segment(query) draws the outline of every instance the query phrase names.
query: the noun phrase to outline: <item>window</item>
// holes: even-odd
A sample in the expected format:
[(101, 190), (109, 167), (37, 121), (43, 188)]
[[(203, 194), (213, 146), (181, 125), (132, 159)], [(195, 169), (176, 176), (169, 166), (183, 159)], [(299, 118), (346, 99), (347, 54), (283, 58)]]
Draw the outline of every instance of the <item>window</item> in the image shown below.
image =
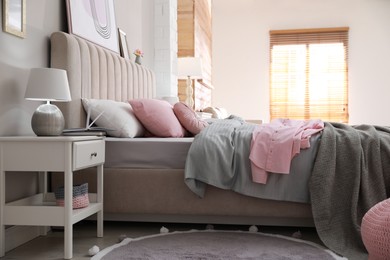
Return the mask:
[(348, 123), (348, 28), (327, 28), (325, 29), (286, 30), (270, 31), (270, 112), (271, 120), (275, 118), (306, 119), (320, 119), (328, 121)]

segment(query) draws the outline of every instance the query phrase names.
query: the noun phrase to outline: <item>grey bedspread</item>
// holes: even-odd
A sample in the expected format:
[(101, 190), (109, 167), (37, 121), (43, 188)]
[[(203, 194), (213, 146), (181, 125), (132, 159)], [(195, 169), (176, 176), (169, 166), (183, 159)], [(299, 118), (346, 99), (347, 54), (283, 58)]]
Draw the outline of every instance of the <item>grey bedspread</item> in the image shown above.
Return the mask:
[(257, 125), (246, 123), (241, 119), (237, 117), (223, 120), (216, 120), (195, 137), (190, 149), (186, 160), (185, 173), (185, 182), (190, 189), (199, 196), (203, 197), (206, 187), (206, 183), (224, 189), (229, 189), (245, 195), (261, 198), (279, 200), (308, 203), (310, 201), (309, 196), (308, 184), (320, 138), (320, 134), (316, 135), (311, 138), (311, 147), (306, 150), (302, 150), (292, 161), (290, 174), (271, 174), (266, 185), (252, 182), (249, 156), (252, 133)]
[(316, 228), (321, 239), (330, 249), (350, 259), (367, 259), (367, 254), (361, 239), (360, 226), (364, 214), (374, 205), (390, 196), (390, 128), (364, 125), (352, 127), (344, 124), (332, 123), (326, 123), (318, 153), (314, 166), (310, 183), (311, 204)]

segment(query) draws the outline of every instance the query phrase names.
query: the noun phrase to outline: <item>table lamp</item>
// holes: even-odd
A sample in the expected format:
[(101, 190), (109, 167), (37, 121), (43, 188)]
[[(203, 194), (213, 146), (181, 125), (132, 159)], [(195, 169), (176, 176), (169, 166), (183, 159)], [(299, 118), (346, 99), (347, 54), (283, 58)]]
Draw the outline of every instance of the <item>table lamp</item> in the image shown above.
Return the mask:
[(196, 57), (181, 57), (183, 58), (178, 58), (178, 78), (181, 79), (186, 79), (186, 98), (185, 102), (189, 107), (193, 108), (194, 104), (193, 93), (192, 83), (192, 79), (198, 79), (202, 78), (202, 68), (201, 59)]
[(71, 97), (69, 87), (67, 75), (65, 70), (50, 68), (31, 68), (25, 95), (25, 99), (29, 100), (46, 101), (46, 103), (39, 106), (34, 113), (31, 120), (31, 125), (34, 132), (37, 136), (56, 136), (61, 135), (65, 125), (65, 121), (62, 113), (58, 107), (50, 103), (50, 101), (65, 102), (71, 101)]

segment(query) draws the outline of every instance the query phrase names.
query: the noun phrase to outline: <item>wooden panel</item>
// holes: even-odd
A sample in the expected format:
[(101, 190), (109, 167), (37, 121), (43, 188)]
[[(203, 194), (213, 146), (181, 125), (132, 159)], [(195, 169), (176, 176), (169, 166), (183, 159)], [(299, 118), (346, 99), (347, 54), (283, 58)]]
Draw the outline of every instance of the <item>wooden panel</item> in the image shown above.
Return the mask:
[(211, 70), (212, 44), (212, 23), (209, 3), (208, 0), (203, 0), (199, 1), (196, 1), (195, 8), (195, 19), (194, 23), (195, 35), (195, 56), (201, 57), (202, 60), (204, 77), (203, 80), (206, 84), (211, 85)]
[[(209, 0), (196, 0), (195, 3), (194, 27), (195, 31), (195, 56), (202, 58), (202, 70), (203, 76), (202, 80), (205, 85), (212, 86), (212, 31), (211, 4)], [(211, 105), (211, 90), (198, 82), (196, 82), (195, 85), (194, 95), (195, 101), (195, 110), (201, 110), (201, 109)]]
[(194, 4), (193, 0), (178, 0), (178, 15), (177, 19), (178, 23), (178, 57), (194, 56), (194, 46), (195, 42), (194, 37)]
[(195, 110), (199, 110), (199, 111), (204, 108), (211, 106), (211, 91), (213, 90), (199, 83), (196, 83), (195, 88), (195, 98), (196, 102), (195, 106)]
[(178, 93), (179, 101), (183, 101), (183, 102), (185, 101), (187, 96), (186, 93), (186, 80), (178, 80)]
[[(202, 85), (197, 81), (194, 82), (194, 93), (195, 109), (199, 110), (211, 105), (212, 79), (211, 73), (212, 71), (212, 30), (211, 7), (211, 0), (178, 0), (178, 57), (199, 57), (202, 59), (203, 73)], [(186, 98), (186, 84), (184, 80), (179, 80), (178, 87), (179, 100), (183, 102)]]

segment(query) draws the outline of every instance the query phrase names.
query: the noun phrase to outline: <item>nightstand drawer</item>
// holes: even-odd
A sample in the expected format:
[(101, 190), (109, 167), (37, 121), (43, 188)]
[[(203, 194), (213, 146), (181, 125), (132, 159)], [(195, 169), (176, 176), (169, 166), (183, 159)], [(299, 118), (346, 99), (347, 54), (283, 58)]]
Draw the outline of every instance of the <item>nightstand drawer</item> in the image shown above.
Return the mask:
[(73, 170), (78, 170), (83, 168), (92, 166), (104, 163), (105, 159), (105, 144), (104, 140), (99, 140), (95, 141), (90, 141), (74, 142), (73, 147)]

